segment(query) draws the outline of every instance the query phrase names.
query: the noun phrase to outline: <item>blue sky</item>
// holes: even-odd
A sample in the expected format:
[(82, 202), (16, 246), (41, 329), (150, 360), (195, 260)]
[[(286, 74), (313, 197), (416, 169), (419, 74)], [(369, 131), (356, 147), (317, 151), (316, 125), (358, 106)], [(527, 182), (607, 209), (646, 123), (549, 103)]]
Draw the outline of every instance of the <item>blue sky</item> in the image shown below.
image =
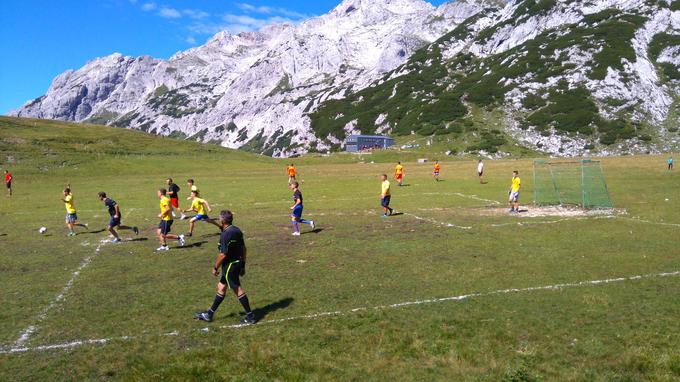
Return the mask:
[[(288, 0), (247, 0), (239, 1), (217, 0), (71, 0), (60, 1), (44, 0), (8, 0), (0, 2), (0, 48), (3, 54), (0, 60), (0, 114), (4, 114), (28, 101), (45, 93), (54, 77), (67, 69), (77, 69), (93, 58), (117, 52), (131, 56), (148, 55), (159, 58), (167, 58), (178, 51), (202, 44), (211, 36), (221, 30), (227, 29), (235, 33), (246, 30), (255, 30), (264, 25), (277, 22), (298, 22), (306, 18), (327, 13), (342, 0), (318, 0), (310, 1)], [(441, 4), (446, 0), (432, 0), (433, 5)]]

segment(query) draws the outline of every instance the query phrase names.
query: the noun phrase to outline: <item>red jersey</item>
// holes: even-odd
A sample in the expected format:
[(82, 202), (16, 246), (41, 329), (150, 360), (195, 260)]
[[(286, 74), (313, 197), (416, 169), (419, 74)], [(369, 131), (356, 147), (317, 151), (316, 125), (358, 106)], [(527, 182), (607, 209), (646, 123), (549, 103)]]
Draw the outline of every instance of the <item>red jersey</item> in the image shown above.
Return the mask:
[(5, 173), (5, 182), (8, 183), (12, 181), (12, 175), (8, 172), (9, 173)]

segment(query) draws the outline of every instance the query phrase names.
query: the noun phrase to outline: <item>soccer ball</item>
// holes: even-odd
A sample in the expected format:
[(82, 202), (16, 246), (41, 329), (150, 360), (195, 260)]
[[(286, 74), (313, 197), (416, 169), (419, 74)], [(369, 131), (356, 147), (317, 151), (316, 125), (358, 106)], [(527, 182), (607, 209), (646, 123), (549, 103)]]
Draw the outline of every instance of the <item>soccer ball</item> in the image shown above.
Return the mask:
[(47, 228), (46, 227), (42, 227), (39, 229), (39, 233), (44, 234), (47, 230)]

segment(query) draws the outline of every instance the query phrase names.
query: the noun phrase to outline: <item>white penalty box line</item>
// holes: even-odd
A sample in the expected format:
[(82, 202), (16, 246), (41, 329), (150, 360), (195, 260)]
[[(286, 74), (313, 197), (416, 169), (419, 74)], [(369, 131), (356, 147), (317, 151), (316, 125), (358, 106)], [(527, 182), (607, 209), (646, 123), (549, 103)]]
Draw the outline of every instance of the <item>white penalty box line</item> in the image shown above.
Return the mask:
[[(298, 320), (311, 320), (335, 316), (342, 316), (356, 313), (383, 310), (396, 309), (405, 307), (450, 302), (462, 301), (474, 298), (488, 297), (518, 293), (523, 293), (545, 291), (554, 291), (572, 288), (599, 286), (648, 279), (668, 278), (680, 276), (680, 271), (668, 272), (593, 280), (520, 288), (503, 289), (486, 292), (479, 292), (447, 297), (402, 302), (386, 305), (381, 305), (370, 307), (360, 307), (347, 310), (330, 311), (269, 320), (262, 320), (256, 325), (277, 324)], [(77, 340), (63, 343), (34, 346), (16, 346), (6, 349), (0, 349), (0, 354), (16, 354), (37, 351), (62, 350), (75, 348), (87, 345), (104, 345), (116, 341), (126, 341), (139, 340), (153, 335), (147, 334), (133, 336), (123, 336), (106, 338)], [(250, 325), (237, 324), (219, 326), (212, 328), (204, 327), (193, 332), (208, 332), (221, 329), (241, 329)], [(164, 337), (180, 336), (178, 330), (160, 335)]]

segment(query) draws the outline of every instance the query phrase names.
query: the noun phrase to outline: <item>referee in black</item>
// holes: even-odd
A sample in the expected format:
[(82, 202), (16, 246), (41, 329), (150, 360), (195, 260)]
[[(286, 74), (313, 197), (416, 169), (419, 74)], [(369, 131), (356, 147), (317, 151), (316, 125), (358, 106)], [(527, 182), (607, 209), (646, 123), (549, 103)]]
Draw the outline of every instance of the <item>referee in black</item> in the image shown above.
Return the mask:
[(241, 321), (242, 324), (249, 325), (254, 324), (256, 321), (250, 306), (247, 295), (241, 286), (239, 277), (245, 275), (246, 257), (246, 248), (242, 231), (237, 227), (232, 225), (233, 221), (233, 215), (231, 211), (225, 210), (220, 212), (220, 220), (223, 230), (220, 237), (220, 253), (212, 270), (212, 275), (217, 276), (219, 268), (221, 267), (221, 277), (217, 287), (217, 293), (210, 309), (203, 312), (196, 313), (194, 317), (199, 320), (211, 322), (214, 314), (225, 297), (227, 288), (231, 289), (235, 294), (243, 307), (246, 315)]

